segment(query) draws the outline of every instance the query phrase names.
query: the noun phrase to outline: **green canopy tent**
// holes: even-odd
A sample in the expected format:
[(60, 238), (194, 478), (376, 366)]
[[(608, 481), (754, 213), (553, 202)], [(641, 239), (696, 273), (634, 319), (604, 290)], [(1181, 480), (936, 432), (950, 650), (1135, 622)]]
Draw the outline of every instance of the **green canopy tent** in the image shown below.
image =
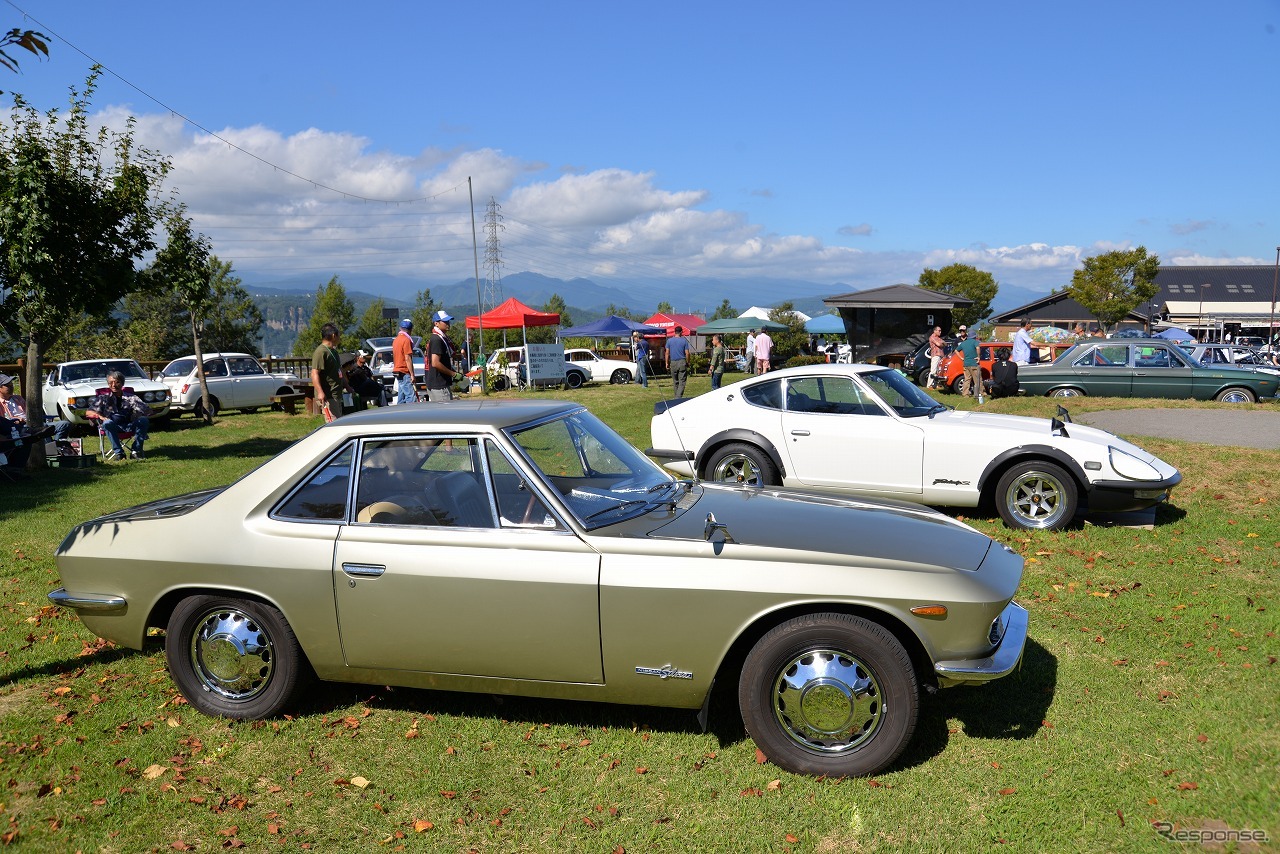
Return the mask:
[(771, 331), (782, 331), (788, 328), (784, 323), (752, 317), (737, 317), (735, 318), (723, 318), (706, 323), (696, 329), (696, 334), (701, 335), (736, 333), (745, 333), (755, 329), (765, 329)]

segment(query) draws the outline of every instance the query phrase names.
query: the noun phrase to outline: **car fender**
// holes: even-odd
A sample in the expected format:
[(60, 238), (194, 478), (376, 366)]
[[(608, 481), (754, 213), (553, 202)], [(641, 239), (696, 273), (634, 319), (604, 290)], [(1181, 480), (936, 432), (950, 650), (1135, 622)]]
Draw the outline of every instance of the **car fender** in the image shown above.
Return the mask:
[(777, 449), (772, 442), (759, 432), (744, 428), (731, 428), (715, 434), (707, 439), (696, 454), (699, 476), (705, 476), (705, 466), (707, 458), (719, 446), (733, 442), (743, 442), (757, 446), (768, 455), (782, 477), (786, 477), (786, 467)]
[(1092, 489), (1092, 484), (1082, 466), (1067, 452), (1055, 446), (1038, 445), (1023, 445), (1011, 448), (999, 454), (990, 461), (984, 469), (978, 481), (978, 489), (980, 493), (984, 492), (989, 481), (998, 477), (1001, 472), (1011, 464), (1026, 458), (1043, 458), (1065, 468), (1085, 491)]

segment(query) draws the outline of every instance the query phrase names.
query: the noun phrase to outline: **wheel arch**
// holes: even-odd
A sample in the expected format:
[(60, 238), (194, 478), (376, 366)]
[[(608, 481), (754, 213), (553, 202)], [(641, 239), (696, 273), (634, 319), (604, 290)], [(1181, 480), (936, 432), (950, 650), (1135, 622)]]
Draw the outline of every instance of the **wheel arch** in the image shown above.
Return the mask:
[(727, 444), (738, 442), (746, 443), (756, 446), (768, 455), (781, 477), (785, 478), (787, 473), (785, 465), (776, 447), (762, 433), (744, 428), (730, 428), (714, 435), (704, 442), (696, 456), (698, 477), (705, 478), (709, 459), (720, 448)]
[(278, 602), (255, 591), (233, 588), (223, 588), (208, 586), (178, 587), (167, 591), (153, 603), (143, 627), (144, 642), (149, 628), (165, 629), (174, 611), (180, 602), (194, 596), (212, 596), (233, 598), (256, 602), (274, 609), (281, 614), (292, 630), (307, 666), (311, 666), (306, 642), (298, 624), (290, 618), (287, 610)]
[(1075, 481), (1080, 494), (1086, 495), (1091, 488), (1091, 484), (1081, 465), (1068, 453), (1055, 447), (1043, 445), (1027, 445), (1007, 450), (998, 455), (989, 462), (979, 478), (978, 483), (979, 494), (984, 501), (992, 498), (991, 491), (1004, 473), (1015, 464), (1031, 461), (1042, 460), (1061, 466)]

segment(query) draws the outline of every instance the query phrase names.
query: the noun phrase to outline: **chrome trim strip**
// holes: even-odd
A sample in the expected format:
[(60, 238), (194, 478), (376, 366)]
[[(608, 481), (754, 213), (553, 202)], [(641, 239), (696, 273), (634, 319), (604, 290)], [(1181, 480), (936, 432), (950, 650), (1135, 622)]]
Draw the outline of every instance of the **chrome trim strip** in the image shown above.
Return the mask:
[(378, 565), (349, 563), (343, 562), (342, 569), (345, 574), (352, 577), (357, 577), (376, 578), (385, 573), (386, 569), (385, 565)]
[(48, 594), (48, 599), (56, 606), (97, 613), (109, 613), (122, 612), (127, 609), (127, 602), (123, 597), (106, 595), (76, 594), (69, 593), (65, 588), (58, 588)]
[(975, 681), (988, 681), (1003, 677), (1013, 671), (1020, 663), (1027, 636), (1029, 617), (1027, 610), (1011, 601), (1000, 617), (1007, 621), (1004, 636), (998, 647), (986, 658), (935, 662), (934, 668), (937, 675), (956, 682)]

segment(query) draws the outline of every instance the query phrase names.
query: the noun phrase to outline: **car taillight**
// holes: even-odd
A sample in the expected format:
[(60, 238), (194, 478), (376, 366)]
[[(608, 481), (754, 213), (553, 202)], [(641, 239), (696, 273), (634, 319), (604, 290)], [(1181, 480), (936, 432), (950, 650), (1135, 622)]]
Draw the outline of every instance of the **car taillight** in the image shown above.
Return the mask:
[(190, 387), (191, 383), (184, 383), (180, 393), (185, 395)]

